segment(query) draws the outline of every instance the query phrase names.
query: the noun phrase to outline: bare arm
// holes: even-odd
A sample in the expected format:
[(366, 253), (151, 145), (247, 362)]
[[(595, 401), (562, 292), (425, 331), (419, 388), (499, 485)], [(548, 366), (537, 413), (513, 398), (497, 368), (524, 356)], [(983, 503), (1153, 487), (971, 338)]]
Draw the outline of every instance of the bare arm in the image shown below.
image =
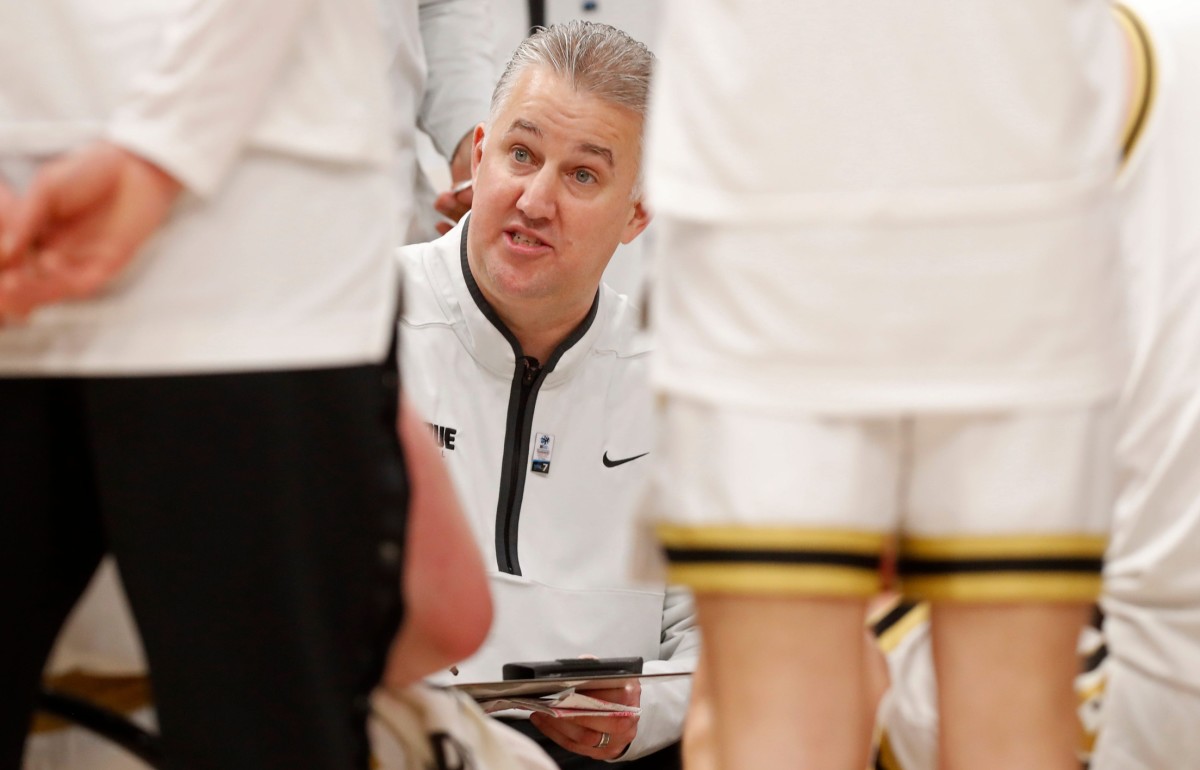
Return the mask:
[(399, 433), (406, 455), (410, 483), (409, 526), (404, 572), (405, 620), (390, 652), (383, 683), (390, 687), (403, 687), (469, 656), (483, 643), (492, 622), (492, 605), (482, 559), (454, 494), (453, 487), (423, 422), (402, 398)]

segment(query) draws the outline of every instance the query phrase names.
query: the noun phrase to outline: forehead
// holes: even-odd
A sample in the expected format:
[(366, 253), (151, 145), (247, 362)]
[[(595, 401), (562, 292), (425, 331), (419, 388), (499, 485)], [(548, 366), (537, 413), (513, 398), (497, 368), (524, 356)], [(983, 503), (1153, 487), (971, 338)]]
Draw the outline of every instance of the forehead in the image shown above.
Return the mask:
[(537, 133), (546, 141), (562, 141), (572, 145), (610, 148), (616, 160), (636, 161), (636, 153), (630, 153), (630, 149), (641, 145), (642, 118), (637, 112), (584, 91), (577, 90), (563, 77), (546, 67), (532, 66), (514, 81), (511, 91), (493, 119), (493, 131), (498, 135)]

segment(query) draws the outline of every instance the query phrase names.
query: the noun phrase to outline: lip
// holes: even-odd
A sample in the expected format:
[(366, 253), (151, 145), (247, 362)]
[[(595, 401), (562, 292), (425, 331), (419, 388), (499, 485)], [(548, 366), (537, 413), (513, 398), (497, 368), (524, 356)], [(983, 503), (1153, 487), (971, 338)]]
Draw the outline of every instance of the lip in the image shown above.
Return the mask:
[[(519, 226), (512, 226), (504, 229), (504, 238), (508, 247), (516, 253), (529, 256), (537, 256), (550, 252), (553, 247), (541, 234), (527, 228)], [(513, 239), (515, 234), (519, 234), (527, 238), (539, 240), (540, 245), (534, 246), (517, 242)]]

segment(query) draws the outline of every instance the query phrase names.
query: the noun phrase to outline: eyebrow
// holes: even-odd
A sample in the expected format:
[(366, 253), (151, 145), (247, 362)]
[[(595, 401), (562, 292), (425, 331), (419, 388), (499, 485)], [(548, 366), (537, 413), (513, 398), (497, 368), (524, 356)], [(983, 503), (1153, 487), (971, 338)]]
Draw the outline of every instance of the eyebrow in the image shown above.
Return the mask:
[(518, 118), (512, 122), (508, 130), (508, 133), (518, 130), (529, 132), (539, 137), (542, 137), (542, 131), (534, 124), (526, 120)]
[(604, 147), (588, 143), (583, 143), (579, 147), (582, 151), (600, 156), (605, 160), (610, 168), (615, 168), (614, 157), (612, 151)]
[[(578, 149), (586, 153), (596, 155), (602, 158), (610, 168), (615, 168), (615, 162), (613, 152), (608, 148), (590, 143), (583, 143), (578, 145)], [(527, 120), (518, 118), (509, 125), (508, 133), (519, 131), (530, 133), (540, 138), (543, 136), (541, 129), (535, 124)]]

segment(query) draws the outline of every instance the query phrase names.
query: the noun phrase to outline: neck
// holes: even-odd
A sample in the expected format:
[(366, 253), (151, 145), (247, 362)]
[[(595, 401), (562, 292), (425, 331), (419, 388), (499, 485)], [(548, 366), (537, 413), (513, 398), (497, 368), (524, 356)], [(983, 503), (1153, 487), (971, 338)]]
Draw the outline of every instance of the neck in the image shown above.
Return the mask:
[(537, 359), (544, 365), (553, 353), (581, 323), (591, 309), (592, 298), (585, 305), (574, 307), (565, 312), (561, 309), (540, 307), (540, 303), (522, 303), (519, 308), (501, 307), (492, 298), (487, 298), (499, 317), (516, 338), (524, 355)]

